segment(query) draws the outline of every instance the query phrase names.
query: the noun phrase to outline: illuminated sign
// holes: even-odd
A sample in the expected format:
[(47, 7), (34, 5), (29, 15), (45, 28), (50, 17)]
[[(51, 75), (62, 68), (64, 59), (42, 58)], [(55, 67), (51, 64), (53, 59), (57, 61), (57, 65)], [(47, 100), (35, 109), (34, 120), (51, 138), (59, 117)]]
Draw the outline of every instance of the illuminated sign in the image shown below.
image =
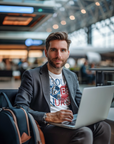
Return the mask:
[(42, 12), (44, 10), (40, 8), (39, 7), (38, 12)]
[(36, 45), (34, 46), (38, 46), (44, 43), (43, 42), (42, 40), (36, 40), (28, 39), (25, 41), (25, 45), (27, 46)]
[(10, 6), (0, 5), (0, 12), (11, 13), (33, 13), (34, 12), (34, 8), (32, 7), (16, 6)]

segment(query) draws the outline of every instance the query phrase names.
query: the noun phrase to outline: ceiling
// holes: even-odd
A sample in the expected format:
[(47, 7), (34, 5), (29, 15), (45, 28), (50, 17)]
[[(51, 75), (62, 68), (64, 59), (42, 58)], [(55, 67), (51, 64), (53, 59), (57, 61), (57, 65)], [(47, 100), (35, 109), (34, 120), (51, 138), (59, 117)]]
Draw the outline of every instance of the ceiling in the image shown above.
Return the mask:
[[(55, 11), (55, 10), (52, 4), (50, 5), (43, 2), (45, 1), (37, 1), (31, 0), (33, 1), (20, 0), (22, 1), (18, 0), (14, 1), (15, 0), (0, 0), (0, 50), (26, 50), (28, 46), (25, 43), (28, 38), (30, 42), (31, 40), (32, 42), (32, 46), (28, 49), (34, 50), (38, 50), (37, 49), (43, 50), (44, 48), (44, 40), (47, 35), (47, 31), (46, 33), (39, 32), (35, 32), (35, 30), (39, 27), (51, 17)], [(39, 42), (34, 40), (39, 40), (43, 41), (41, 43), (36, 45), (34, 44), (33, 43)]]
[[(91, 25), (97, 23), (95, 22), (101, 21), (105, 19), (109, 18), (114, 15), (114, 0), (67, 0), (63, 3), (60, 4), (62, 5), (58, 8), (56, 10), (52, 17), (47, 21), (40, 27), (37, 29), (35, 30), (38, 31), (42, 32), (46, 31), (50, 32), (61, 31), (66, 31), (67, 33), (71, 33), (82, 28), (85, 28), (91, 26)], [(114, 23), (111, 21), (110, 19), (110, 23)]]
[(54, 12), (54, 10), (52, 6), (46, 6), (42, 4), (42, 5), (26, 3), (20, 2), (22, 3), (18, 3), (18, 1), (15, 3), (10, 2), (10, 3), (2, 1), (1, 3), (0, 1), (0, 31), (32, 31), (36, 30), (39, 26), (50, 18)]
[[(0, 12), (0, 31), (27, 31), (46, 32), (65, 31), (69, 33), (73, 33), (72, 32), (89, 26), (99, 21), (101, 21), (114, 15), (114, 0), (63, 0), (15, 0), (9, 0), (0, 0), (0, 6), (18, 6), (25, 7), (23, 6), (30, 7), (28, 8), (33, 7), (33, 13), (21, 13), (15, 12), (17, 13), (5, 12)], [(6, 7), (6, 11), (8, 11)]]
[[(64, 31), (70, 34), (71, 33), (75, 31), (83, 28), (85, 29), (99, 21), (101, 21), (111, 17), (114, 16), (114, 0), (0, 0), (0, 40), (1, 38), (0, 45), (0, 49), (5, 49), (9, 47), (10, 50), (12, 46), (8, 43), (9, 39), (13, 40), (16, 39), (15, 42), (15, 47), (13, 44), (13, 49), (17, 48), (17, 44), (19, 44), (20, 43), (16, 40), (26, 40), (27, 38), (40, 39), (44, 40), (50, 32), (63, 31)], [(108, 19), (111, 21), (107, 24), (107, 23), (104, 24), (109, 26), (111, 25), (109, 24), (114, 24), (111, 20), (112, 19)], [(99, 29), (99, 26), (98, 28), (96, 24), (96, 28)], [(26, 49), (25, 45), (23, 49)], [(9, 6), (13, 6), (14, 7), (9, 7)], [(7, 7), (2, 7), (5, 6)], [(45, 47), (41, 48), (42, 49)]]

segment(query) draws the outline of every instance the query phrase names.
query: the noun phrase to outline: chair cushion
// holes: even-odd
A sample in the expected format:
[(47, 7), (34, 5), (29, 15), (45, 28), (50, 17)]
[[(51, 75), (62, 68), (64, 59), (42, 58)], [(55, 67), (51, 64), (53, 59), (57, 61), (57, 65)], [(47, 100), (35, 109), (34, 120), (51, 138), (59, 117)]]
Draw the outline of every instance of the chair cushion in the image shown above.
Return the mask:
[(0, 93), (3, 92), (7, 95), (12, 105), (14, 105), (14, 103), (15, 97), (18, 91), (18, 89), (0, 89)]

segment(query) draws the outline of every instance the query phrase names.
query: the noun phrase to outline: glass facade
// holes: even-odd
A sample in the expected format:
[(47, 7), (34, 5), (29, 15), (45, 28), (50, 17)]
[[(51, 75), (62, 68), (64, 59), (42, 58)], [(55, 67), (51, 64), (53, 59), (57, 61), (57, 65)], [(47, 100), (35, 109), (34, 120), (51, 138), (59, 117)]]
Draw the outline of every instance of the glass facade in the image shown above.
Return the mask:
[[(103, 20), (100, 22), (98, 22), (92, 25), (91, 28), (91, 42), (93, 43), (91, 43), (94, 47), (109, 48), (114, 48), (114, 16), (108, 19), (104, 20)], [(88, 37), (87, 35), (88, 29), (86, 28), (82, 29), (81, 29), (77, 31), (72, 32), (74, 33), (69, 34), (69, 37), (76, 46), (83, 46), (81, 45), (85, 46), (84, 45), (86, 46), (88, 42), (86, 41), (88, 41)]]

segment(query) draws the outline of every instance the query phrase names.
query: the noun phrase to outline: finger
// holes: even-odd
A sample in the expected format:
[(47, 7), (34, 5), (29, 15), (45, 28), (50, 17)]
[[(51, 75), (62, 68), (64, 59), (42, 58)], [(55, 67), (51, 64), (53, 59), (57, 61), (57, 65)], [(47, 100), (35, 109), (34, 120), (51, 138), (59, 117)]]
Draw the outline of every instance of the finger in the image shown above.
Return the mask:
[(71, 122), (73, 118), (73, 115), (72, 114), (67, 112), (68, 113), (61, 113), (60, 117), (62, 117), (60, 119), (62, 120), (69, 119)]
[(56, 112), (58, 120), (62, 121), (69, 120), (67, 121), (72, 121), (73, 117), (73, 114), (71, 110), (61, 110), (57, 112)]
[(73, 112), (70, 110), (61, 110), (61, 112), (72, 116), (73, 118)]
[(67, 117), (63, 119), (62, 122), (66, 121), (71, 122), (72, 122), (72, 119), (70, 119)]
[(70, 110), (60, 110), (60, 112), (65, 113), (69, 113), (73, 115), (73, 112)]
[(70, 118), (73, 119), (73, 113), (71, 112), (65, 112), (64, 114), (65, 116)]
[(66, 118), (71, 120), (72, 122), (73, 116), (71, 115), (67, 115)]

